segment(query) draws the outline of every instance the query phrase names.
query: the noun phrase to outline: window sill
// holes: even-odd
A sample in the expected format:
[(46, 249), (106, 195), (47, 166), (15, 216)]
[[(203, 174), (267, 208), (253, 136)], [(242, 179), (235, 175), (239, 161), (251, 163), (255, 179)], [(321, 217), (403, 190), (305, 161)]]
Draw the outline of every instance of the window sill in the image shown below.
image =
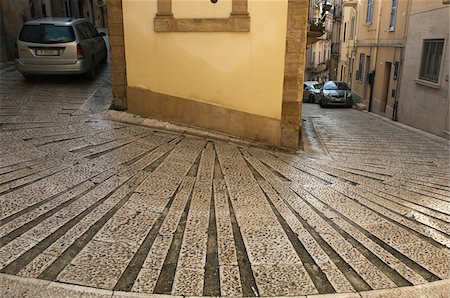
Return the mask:
[(439, 83), (435, 83), (427, 81), (420, 79), (415, 79), (416, 84), (418, 84), (428, 87), (436, 89), (441, 89), (441, 87)]

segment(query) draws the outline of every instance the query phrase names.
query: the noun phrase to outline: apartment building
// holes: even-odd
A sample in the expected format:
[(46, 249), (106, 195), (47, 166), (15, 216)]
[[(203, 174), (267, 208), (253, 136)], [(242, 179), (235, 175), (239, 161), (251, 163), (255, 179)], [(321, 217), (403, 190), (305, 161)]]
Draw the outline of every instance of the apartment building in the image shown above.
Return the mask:
[(398, 121), (425, 131), (444, 137), (449, 139), (449, 105), (449, 56), (450, 52), (449, 35), (449, 29), (450, 1), (435, 0), (419, 1), (412, 0), (408, 23), (407, 37), (403, 61), (403, 70), (401, 74), (401, 86), (398, 99), (398, 108), (395, 117)]
[(400, 75), (405, 48), (407, 28), (407, 22), (411, 1), (391, 0), (360, 0), (357, 9), (358, 16), (357, 21), (357, 37), (355, 47), (355, 61), (351, 63), (353, 67), (352, 76), (352, 88), (355, 100), (360, 102), (362, 107), (369, 111), (377, 113), (392, 119), (394, 115), (398, 99), (398, 91), (400, 83)]
[(344, 0), (342, 4), (342, 18), (339, 37), (340, 37), (340, 46), (338, 66), (337, 75), (337, 79), (346, 82), (350, 87), (352, 84), (352, 78), (355, 60), (356, 53), (355, 49), (355, 41), (357, 38), (357, 32), (356, 27), (358, 20), (358, 16), (357, 12), (358, 6), (358, 0)]
[[(332, 50), (332, 40), (334, 25), (334, 21), (333, 6), (332, 2), (323, 0), (309, 0), (308, 21), (309, 25), (308, 30), (307, 51), (305, 74), (306, 80), (310, 80), (323, 82), (330, 79), (330, 74)], [(334, 1), (342, 1), (340, 0), (331, 0)]]

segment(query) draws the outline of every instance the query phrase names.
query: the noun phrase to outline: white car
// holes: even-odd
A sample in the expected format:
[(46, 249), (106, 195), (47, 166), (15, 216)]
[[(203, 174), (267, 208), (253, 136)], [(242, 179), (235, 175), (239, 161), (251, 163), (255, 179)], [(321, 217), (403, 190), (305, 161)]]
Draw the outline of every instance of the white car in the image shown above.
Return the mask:
[(320, 89), (323, 85), (316, 81), (306, 81), (305, 83), (304, 81), (303, 98), (303, 102), (315, 103), (318, 102), (319, 95), (320, 93)]
[(94, 25), (85, 19), (65, 18), (39, 18), (25, 23), (17, 40), (14, 51), (16, 68), (27, 79), (35, 75), (76, 74), (86, 74), (91, 79), (95, 78), (97, 65), (107, 60), (107, 49), (103, 37), (107, 34), (98, 32)]

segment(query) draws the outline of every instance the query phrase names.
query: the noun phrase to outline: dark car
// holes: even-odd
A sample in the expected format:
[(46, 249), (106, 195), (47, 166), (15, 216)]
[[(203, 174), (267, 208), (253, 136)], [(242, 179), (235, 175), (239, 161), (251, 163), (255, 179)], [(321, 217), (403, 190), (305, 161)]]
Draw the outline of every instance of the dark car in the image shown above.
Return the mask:
[(350, 108), (353, 106), (353, 101), (352, 97), (351, 90), (345, 82), (337, 81), (329, 81), (324, 84), (320, 91), (319, 98), (319, 104), (322, 108), (330, 106), (342, 106)]
[(92, 23), (85, 19), (63, 18), (39, 18), (25, 23), (16, 42), (15, 49), (15, 62), (17, 70), (21, 72), (25, 78), (29, 78), (34, 75), (78, 74), (84, 73), (91, 79), (95, 77), (97, 65), (102, 62), (106, 62), (107, 58), (107, 49), (103, 37), (106, 33), (99, 33)]

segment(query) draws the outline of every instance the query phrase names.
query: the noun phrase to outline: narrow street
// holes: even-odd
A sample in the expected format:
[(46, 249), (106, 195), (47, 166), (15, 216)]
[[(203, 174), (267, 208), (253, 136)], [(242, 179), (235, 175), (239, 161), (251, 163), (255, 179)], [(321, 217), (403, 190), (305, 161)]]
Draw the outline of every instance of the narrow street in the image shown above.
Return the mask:
[(242, 141), (218, 138), (212, 133), (171, 125), (147, 127), (115, 121), (105, 113), (112, 101), (107, 66), (94, 82), (78, 77), (48, 77), (26, 82), (14, 69), (3, 70), (0, 79), (0, 269), (0, 297), (130, 297), (121, 292), (135, 292), (189, 296), (293, 296), (336, 293), (355, 293), (339, 297), (411, 297), (388, 289), (423, 285), (410, 290), (420, 294), (428, 283), (435, 284), (436, 298), (450, 290), (450, 183), (448, 142), (409, 130), (365, 112), (349, 109), (321, 109), (318, 105), (304, 104), (303, 115), (308, 151), (293, 154)]

